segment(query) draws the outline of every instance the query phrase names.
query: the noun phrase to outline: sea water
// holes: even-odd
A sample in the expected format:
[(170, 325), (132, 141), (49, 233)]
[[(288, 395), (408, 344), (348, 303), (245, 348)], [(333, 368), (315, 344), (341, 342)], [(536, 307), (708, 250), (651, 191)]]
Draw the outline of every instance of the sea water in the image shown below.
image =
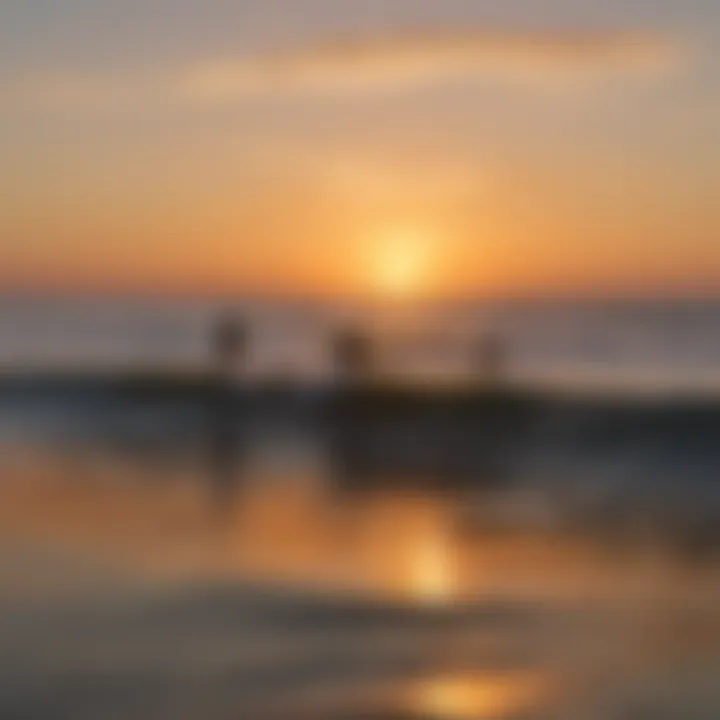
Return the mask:
[[(720, 418), (713, 380), (718, 358), (720, 306), (707, 303), (525, 303), (388, 309), (289, 302), (7, 298), (0, 305), (0, 364), (6, 374), (71, 368), (80, 373), (205, 367), (208, 329), (218, 310), (230, 305), (246, 315), (256, 335), (250, 368), (256, 376), (307, 379), (328, 374), (327, 333), (340, 323), (365, 321), (379, 339), (390, 373), (461, 377), (473, 337), (489, 330), (506, 336), (516, 382), (543, 386), (542, 402), (528, 415), (514, 400), (495, 415), (427, 418), (419, 412), (364, 422), (359, 446), (354, 423), (338, 428), (324, 419), (322, 407), (294, 390), (284, 401), (240, 403), (223, 420), (219, 457), (215, 408), (182, 395), (64, 392), (0, 392), (0, 717), (7, 718), (463, 718), (569, 719), (686, 718), (709, 720), (720, 713), (718, 522), (720, 515)], [(350, 432), (350, 456), (341, 433)]]

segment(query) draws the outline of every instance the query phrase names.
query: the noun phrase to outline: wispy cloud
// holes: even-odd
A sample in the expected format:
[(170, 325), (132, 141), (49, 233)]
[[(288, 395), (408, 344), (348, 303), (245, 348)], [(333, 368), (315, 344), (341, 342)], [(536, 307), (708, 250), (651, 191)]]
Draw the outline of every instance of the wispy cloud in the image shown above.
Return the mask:
[(548, 32), (522, 33), (476, 31), (458, 33), (410, 34), (360, 39), (314, 45), (294, 51), (255, 57), (227, 58), (198, 64), (188, 69), (180, 79), (179, 89), (194, 95), (211, 97), (265, 92), (310, 91), (355, 91), (423, 85), (449, 79), (471, 79), (481, 77), (520, 77), (533, 78), (563, 74), (611, 71), (630, 72), (656, 72), (675, 66), (682, 54), (681, 44), (674, 39), (657, 35), (615, 31), (601, 32)]
[(687, 48), (675, 38), (655, 34), (624, 31), (572, 31), (520, 32), (476, 30), (461, 32), (403, 33), (311, 44), (294, 50), (273, 53), (210, 58), (170, 70), (107, 77), (91, 73), (52, 73), (5, 83), (4, 95), (29, 102), (66, 107), (104, 107), (134, 103), (174, 101), (196, 103), (269, 94), (315, 93), (354, 93), (415, 88), (446, 81), (492, 79), (503, 81), (555, 79), (569, 77), (625, 76), (632, 73), (661, 73), (679, 65)]

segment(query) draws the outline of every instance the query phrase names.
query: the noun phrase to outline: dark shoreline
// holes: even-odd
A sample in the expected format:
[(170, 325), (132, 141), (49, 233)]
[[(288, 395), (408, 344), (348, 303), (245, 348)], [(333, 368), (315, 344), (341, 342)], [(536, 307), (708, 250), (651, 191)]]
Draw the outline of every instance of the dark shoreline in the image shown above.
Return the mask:
[(237, 380), (228, 381), (202, 369), (175, 370), (159, 369), (114, 369), (88, 370), (80, 369), (58, 370), (0, 368), (0, 394), (60, 392), (75, 393), (110, 392), (119, 396), (200, 397), (209, 390), (214, 391), (219, 385), (236, 396), (292, 394), (311, 394), (363, 396), (377, 400), (385, 398), (410, 402), (428, 403), (448, 401), (481, 402), (501, 398), (511, 401), (591, 403), (608, 406), (635, 405), (682, 408), (720, 406), (720, 390), (697, 390), (655, 393), (591, 386), (562, 388), (511, 380), (494, 384), (478, 382), (439, 383), (384, 380), (371, 380), (351, 385), (281, 376), (249, 381)]
[(450, 435), (465, 434), (465, 443), (476, 444), (479, 440), (506, 447), (507, 452), (565, 447), (602, 458), (604, 451), (681, 456), (720, 464), (720, 396), (683, 395), (661, 396), (571, 390), (559, 391), (516, 385), (433, 386), (375, 382), (342, 386), (282, 379), (251, 382), (230, 382), (208, 373), (152, 371), (33, 371), (0, 373), (0, 404), (48, 404), (72, 413), (80, 409), (121, 407), (141, 411), (148, 409), (195, 414), (221, 404), (223, 411), (251, 418), (260, 417), (271, 421), (334, 430), (364, 428), (377, 435), (411, 431), (418, 442), (441, 442)]

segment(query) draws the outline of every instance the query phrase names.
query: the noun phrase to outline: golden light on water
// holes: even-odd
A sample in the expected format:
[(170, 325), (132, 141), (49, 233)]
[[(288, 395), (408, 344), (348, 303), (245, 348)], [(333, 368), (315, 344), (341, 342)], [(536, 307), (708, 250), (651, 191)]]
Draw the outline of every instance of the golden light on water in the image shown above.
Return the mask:
[(444, 718), (451, 720), (498, 720), (526, 712), (539, 706), (549, 691), (547, 679), (535, 673), (509, 672), (436, 677), (419, 683), (411, 688), (408, 699), (412, 709), (423, 717)]
[(414, 597), (419, 603), (431, 605), (441, 604), (452, 599), (455, 588), (454, 571), (449, 544), (450, 540), (441, 532), (433, 532), (418, 541), (413, 559), (412, 572), (412, 585), (411, 590)]

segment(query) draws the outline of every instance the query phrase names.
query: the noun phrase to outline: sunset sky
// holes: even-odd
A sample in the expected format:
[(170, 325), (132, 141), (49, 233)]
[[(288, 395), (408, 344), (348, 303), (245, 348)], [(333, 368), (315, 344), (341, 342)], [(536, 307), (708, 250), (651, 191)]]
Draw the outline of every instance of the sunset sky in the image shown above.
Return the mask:
[(459, 296), (534, 295), (716, 295), (720, 293), (720, 8), (718, 0), (514, 0), (62, 0), (24, 0), (0, 4), (0, 289), (186, 292), (361, 293), (406, 288), (418, 293)]

